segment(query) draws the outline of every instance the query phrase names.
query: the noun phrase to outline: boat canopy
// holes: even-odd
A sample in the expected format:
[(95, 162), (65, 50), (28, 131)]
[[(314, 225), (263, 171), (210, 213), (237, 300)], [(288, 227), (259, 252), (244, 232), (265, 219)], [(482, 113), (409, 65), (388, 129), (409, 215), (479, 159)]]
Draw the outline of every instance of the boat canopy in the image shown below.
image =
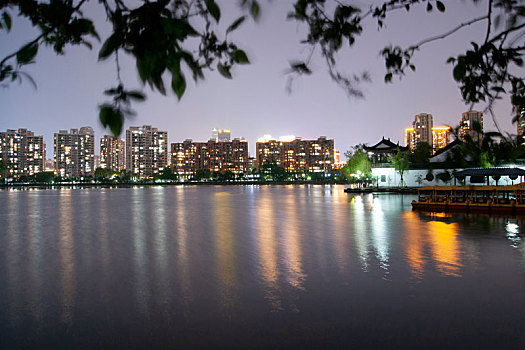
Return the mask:
[(454, 171), (454, 176), (458, 177), (459, 176), (514, 176), (525, 176), (525, 170), (520, 168), (502, 167), (494, 167), (490, 168), (471, 168), (455, 172)]

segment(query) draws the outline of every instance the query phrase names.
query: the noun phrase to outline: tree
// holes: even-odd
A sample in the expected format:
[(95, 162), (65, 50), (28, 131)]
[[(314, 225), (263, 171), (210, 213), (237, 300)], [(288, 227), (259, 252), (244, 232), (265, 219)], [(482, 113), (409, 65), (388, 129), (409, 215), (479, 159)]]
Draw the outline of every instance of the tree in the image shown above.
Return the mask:
[(413, 158), (414, 162), (420, 164), (427, 163), (429, 162), (429, 158), (431, 154), (431, 149), (430, 145), (426, 142), (418, 142), (414, 150), (413, 154)]
[(49, 183), (53, 182), (54, 175), (53, 172), (39, 172), (34, 175), (34, 178), (35, 182), (40, 183)]
[(3, 179), (8, 177), (9, 175), (9, 169), (8, 162), (2, 159), (0, 159), (0, 179)]
[[(229, 39), (229, 34), (239, 28), (250, 14), (253, 19), (259, 18), (260, 6), (258, 0), (239, 0), (239, 16), (223, 31), (219, 24), (221, 17), (221, 5), (214, 0), (163, 0), (153, 1), (99, 0), (98, 4), (102, 6), (112, 27), (111, 33), (105, 38), (99, 51), (99, 60), (115, 59), (116, 85), (104, 91), (113, 101), (101, 104), (99, 115), (101, 123), (116, 135), (120, 135), (124, 118), (132, 114), (131, 101), (143, 101), (145, 96), (142, 92), (126, 88), (120, 75), (119, 56), (127, 55), (133, 58), (142, 83), (163, 94), (167, 91), (163, 77), (170, 78), (170, 86), (179, 100), (187, 90), (186, 75), (190, 74), (194, 80), (203, 79), (206, 71), (215, 70), (228, 79), (232, 78), (232, 69), (237, 65), (251, 62), (245, 52)], [(484, 23), (486, 27), (484, 38), (471, 44), (471, 48), (446, 60), (452, 65), (453, 78), (458, 83), (461, 95), (467, 104), (486, 101), (492, 116), (492, 104), (504, 94), (510, 94), (512, 103), (517, 112), (525, 108), (525, 82), (521, 73), (525, 48), (523, 41), (525, 12), (523, 2), (516, 0), (488, 0), (485, 14), (479, 17), (466, 19), (449, 30), (427, 38), (406, 47), (390, 45), (381, 50), (386, 70), (384, 79), (388, 84), (396, 77), (402, 78), (407, 72), (417, 70), (413, 59), (420, 50), (431, 42), (445, 39), (475, 23)], [(363, 2), (342, 2), (338, 0), (294, 0), (287, 18), (306, 26), (307, 33), (302, 43), (309, 48), (305, 59), (290, 61), (290, 78), (312, 74), (311, 59), (315, 50), (325, 59), (330, 77), (353, 96), (363, 96), (359, 83), (370, 79), (367, 73), (340, 72), (337, 65), (338, 55), (344, 47), (352, 47), (365, 32), (365, 28), (375, 27), (383, 31), (392, 12), (409, 11), (415, 7), (425, 7), (427, 11), (439, 14), (446, 11), (444, 0), (387, 0), (372, 2), (371, 6)], [(13, 13), (28, 20), (38, 33), (34, 38), (0, 60), (0, 82), (16, 81), (25, 78), (34, 83), (24, 71), (24, 66), (33, 63), (41, 46), (50, 46), (58, 54), (63, 54), (66, 47), (73, 45), (93, 46), (90, 40), (101, 40), (94, 22), (84, 15), (83, 8), (90, 0), (0, 0), (0, 31), (9, 32), (13, 25)], [(476, 4), (480, 0), (469, 0)]]
[(116, 172), (111, 169), (98, 167), (98, 168), (95, 169), (94, 177), (97, 179), (102, 180), (107, 180)]
[(360, 182), (365, 179), (371, 179), (372, 173), (372, 163), (368, 157), (368, 153), (364, 149), (365, 144), (358, 144), (348, 151), (344, 153), (348, 160), (343, 169), (343, 174), (347, 180), (351, 180), (353, 178), (357, 178), (359, 183)]
[(212, 174), (211, 175), (211, 171), (208, 169), (198, 169), (196, 172), (195, 177), (194, 175), (195, 180), (200, 181), (206, 179), (210, 179)]
[(398, 152), (394, 155), (390, 157), (390, 160), (395, 170), (400, 174), (401, 182), (401, 186), (403, 186), (404, 182), (403, 178), (404, 174), (405, 171), (409, 169), (410, 160), (409, 162), (410, 157), (409, 152), (403, 152), (398, 149)]

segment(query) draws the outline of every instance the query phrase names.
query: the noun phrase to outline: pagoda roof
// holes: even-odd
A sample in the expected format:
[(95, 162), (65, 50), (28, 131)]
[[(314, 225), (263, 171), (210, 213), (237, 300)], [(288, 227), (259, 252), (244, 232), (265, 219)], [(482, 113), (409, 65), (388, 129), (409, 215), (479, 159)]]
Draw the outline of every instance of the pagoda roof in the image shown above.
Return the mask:
[(389, 140), (391, 139), (386, 139), (383, 137), (381, 141), (372, 146), (365, 146), (364, 149), (369, 152), (382, 153), (395, 152), (399, 149), (401, 151), (406, 151), (410, 148), (408, 147), (399, 145), (399, 142), (396, 144)]

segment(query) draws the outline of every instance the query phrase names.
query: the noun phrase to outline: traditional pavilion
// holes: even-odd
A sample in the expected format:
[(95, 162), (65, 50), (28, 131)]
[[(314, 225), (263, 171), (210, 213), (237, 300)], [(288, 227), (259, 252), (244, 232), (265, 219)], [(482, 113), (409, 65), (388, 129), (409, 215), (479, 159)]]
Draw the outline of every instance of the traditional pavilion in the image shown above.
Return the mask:
[(381, 141), (376, 144), (372, 146), (364, 146), (364, 150), (368, 152), (373, 163), (385, 163), (389, 162), (389, 157), (393, 156), (399, 151), (408, 151), (410, 147), (400, 146), (398, 141), (397, 145), (391, 141), (390, 142), (390, 138), (386, 139), (383, 137)]
[(497, 181), (503, 176), (507, 176), (513, 182), (519, 178), (522, 183), (525, 175), (525, 170), (516, 167), (512, 168), (508, 167), (493, 167), (491, 168), (472, 168), (466, 169), (459, 171), (454, 172), (454, 178), (464, 178), (469, 175), (471, 183), (485, 183), (489, 184), (490, 177)]

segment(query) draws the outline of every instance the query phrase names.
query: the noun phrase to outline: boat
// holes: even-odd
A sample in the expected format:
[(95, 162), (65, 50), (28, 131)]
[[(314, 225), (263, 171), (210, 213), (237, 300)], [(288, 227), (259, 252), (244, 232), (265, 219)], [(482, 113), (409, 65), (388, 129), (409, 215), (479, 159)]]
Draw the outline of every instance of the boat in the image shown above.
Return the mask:
[(429, 186), (418, 189), (418, 199), (411, 202), (413, 210), (423, 210), (435, 212), (461, 212), (478, 213), (511, 214), (525, 214), (525, 183), (517, 185), (502, 186)]

